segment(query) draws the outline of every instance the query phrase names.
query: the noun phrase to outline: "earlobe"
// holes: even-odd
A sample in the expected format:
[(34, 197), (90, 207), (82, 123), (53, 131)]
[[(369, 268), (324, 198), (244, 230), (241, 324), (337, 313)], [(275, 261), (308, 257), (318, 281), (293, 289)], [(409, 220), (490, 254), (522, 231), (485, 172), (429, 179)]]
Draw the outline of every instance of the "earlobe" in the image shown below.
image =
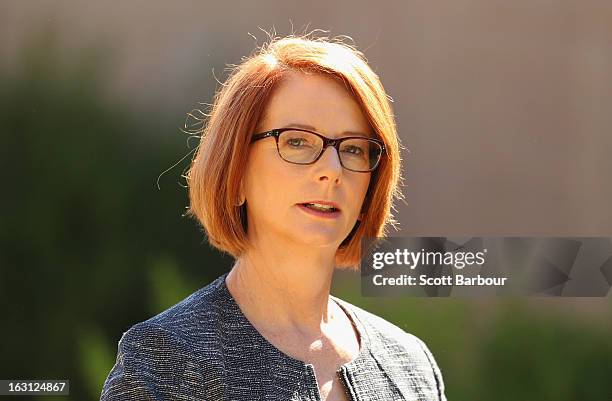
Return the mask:
[(242, 206), (245, 202), (246, 199), (244, 193), (242, 186), (242, 181), (240, 184), (239, 193), (238, 197), (235, 203), (235, 206), (238, 207)]

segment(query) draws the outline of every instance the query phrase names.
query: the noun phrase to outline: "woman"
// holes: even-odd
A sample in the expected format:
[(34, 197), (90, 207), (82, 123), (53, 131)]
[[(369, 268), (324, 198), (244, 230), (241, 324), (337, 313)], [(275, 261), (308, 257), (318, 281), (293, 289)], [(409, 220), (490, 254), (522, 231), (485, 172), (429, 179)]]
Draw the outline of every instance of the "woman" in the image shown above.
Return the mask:
[(400, 197), (400, 152), (392, 111), (383, 87), (358, 50), (340, 42), (306, 37), (289, 37), (272, 41), (235, 68), (217, 96), (188, 175), (191, 214), (201, 222), (212, 245), (236, 258), (232, 270), (164, 312), (129, 329), (120, 339), (117, 360), (104, 385), (101, 400), (208, 400), (212, 401), (271, 400), (445, 400), (443, 380), (433, 357), (422, 341), (379, 317), (329, 294), (334, 268), (357, 268), (361, 257), (361, 238), (384, 236), (394, 198)]

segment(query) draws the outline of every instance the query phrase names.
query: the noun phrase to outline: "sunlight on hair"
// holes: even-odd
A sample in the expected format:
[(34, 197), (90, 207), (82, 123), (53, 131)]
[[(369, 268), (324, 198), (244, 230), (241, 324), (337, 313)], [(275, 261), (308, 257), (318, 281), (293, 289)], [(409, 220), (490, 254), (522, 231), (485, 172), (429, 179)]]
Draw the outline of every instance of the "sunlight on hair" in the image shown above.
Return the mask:
[(272, 54), (267, 54), (263, 56), (263, 60), (265, 64), (271, 68), (272, 68), (276, 67), (278, 63), (278, 59)]
[(330, 46), (328, 49), (328, 52), (325, 57), (327, 62), (332, 66), (342, 70), (348, 66), (352, 64), (352, 59), (354, 56), (343, 48), (334, 46)]

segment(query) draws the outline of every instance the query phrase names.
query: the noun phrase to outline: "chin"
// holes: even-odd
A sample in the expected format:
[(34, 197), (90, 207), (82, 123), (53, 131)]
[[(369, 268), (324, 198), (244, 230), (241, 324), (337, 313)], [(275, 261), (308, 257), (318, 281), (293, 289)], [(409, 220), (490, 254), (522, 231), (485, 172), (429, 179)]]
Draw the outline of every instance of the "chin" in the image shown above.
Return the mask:
[(342, 234), (339, 230), (330, 228), (327, 229), (319, 227), (304, 227), (302, 230), (296, 227), (293, 231), (294, 238), (298, 241), (311, 246), (315, 246), (328, 247), (333, 246), (338, 247), (339, 245), (346, 236)]

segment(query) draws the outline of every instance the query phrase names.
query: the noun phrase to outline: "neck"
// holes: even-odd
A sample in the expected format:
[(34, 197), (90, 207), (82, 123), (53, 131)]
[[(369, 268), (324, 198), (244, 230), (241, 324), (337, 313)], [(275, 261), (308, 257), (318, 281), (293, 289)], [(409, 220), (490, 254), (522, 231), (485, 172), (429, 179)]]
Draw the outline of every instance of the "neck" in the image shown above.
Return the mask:
[(248, 318), (262, 326), (283, 332), (297, 333), (306, 337), (319, 334), (334, 318), (335, 309), (331, 308), (329, 297), (334, 267), (335, 255), (330, 252), (322, 254), (313, 251), (299, 258), (291, 257), (286, 253), (279, 253), (277, 249), (271, 249), (267, 252), (257, 252), (250, 250), (238, 259), (226, 279), (228, 289)]

